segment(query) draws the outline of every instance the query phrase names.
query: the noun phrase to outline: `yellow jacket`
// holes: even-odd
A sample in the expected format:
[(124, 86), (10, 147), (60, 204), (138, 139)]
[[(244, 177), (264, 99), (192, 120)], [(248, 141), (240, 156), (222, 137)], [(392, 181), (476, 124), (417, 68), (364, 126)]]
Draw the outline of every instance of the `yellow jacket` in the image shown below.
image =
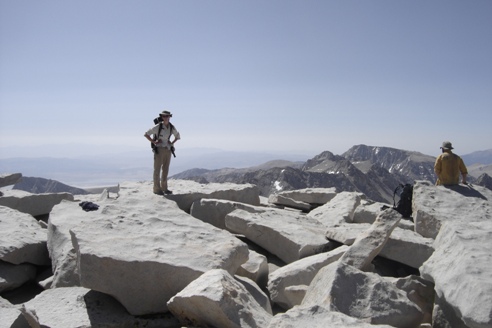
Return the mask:
[(460, 173), (465, 176), (468, 174), (467, 169), (461, 157), (449, 151), (450, 152), (445, 152), (438, 156), (435, 162), (434, 169), (436, 174), (438, 178), (436, 184), (437, 185), (448, 185), (459, 184)]

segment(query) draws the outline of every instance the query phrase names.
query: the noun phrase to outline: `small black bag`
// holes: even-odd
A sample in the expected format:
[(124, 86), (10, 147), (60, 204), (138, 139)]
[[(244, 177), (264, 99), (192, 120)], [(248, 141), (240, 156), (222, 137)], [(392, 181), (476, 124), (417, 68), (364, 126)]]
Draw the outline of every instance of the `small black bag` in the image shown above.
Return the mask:
[[(413, 185), (409, 184), (401, 184), (395, 189), (393, 197), (394, 203), (393, 208), (400, 213), (404, 217), (402, 218), (411, 219), (412, 215), (412, 207), (413, 189)], [(399, 195), (399, 200), (396, 205), (395, 198), (396, 195)]]

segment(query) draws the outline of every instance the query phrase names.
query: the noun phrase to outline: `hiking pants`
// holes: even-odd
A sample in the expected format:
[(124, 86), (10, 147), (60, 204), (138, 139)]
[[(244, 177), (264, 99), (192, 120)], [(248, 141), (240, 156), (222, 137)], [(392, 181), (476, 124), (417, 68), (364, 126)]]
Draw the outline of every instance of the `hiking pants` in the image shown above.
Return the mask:
[(168, 188), (167, 181), (168, 175), (171, 159), (171, 151), (166, 147), (158, 147), (158, 150), (157, 154), (154, 154), (154, 161), (153, 184), (153, 191), (155, 192), (166, 191)]

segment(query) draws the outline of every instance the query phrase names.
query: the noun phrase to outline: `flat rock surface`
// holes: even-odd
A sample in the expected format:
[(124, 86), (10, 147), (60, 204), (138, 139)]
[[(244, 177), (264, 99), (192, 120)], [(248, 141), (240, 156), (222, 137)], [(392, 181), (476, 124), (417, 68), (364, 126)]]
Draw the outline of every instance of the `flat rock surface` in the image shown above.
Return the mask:
[(48, 327), (55, 328), (78, 327), (88, 328), (93, 327), (156, 327), (169, 328), (178, 326), (177, 320), (169, 316), (163, 316), (152, 318), (138, 318), (131, 316), (113, 297), (81, 287), (68, 287), (66, 288), (58, 288), (46, 290), (24, 305), (31, 327)]
[(217, 183), (201, 184), (193, 181), (183, 180), (169, 180), (169, 187), (174, 193), (165, 197), (171, 200), (174, 200), (182, 210), (189, 213), (192, 205), (194, 201), (205, 198), (229, 200), (254, 205), (260, 205), (259, 190), (255, 185), (249, 184)]
[(323, 252), (329, 250), (331, 246), (324, 236), (325, 229), (321, 223), (316, 220), (303, 215), (281, 210), (271, 210), (260, 213), (252, 213), (239, 209), (228, 214), (225, 221), (226, 226), (229, 230), (243, 235), (250, 240), (260, 246), (277, 256), (286, 263), (290, 263), (304, 257)]
[(120, 198), (114, 200), (108, 199), (100, 203), (99, 211), (83, 212), (77, 205), (64, 203), (67, 218), (71, 220), (84, 222), (70, 229), (72, 243), (76, 252), (81, 286), (112, 295), (122, 303), (130, 313), (137, 315), (163, 312), (167, 311), (166, 302), (188, 284), (205, 272), (212, 269), (223, 269), (234, 274), (241, 264), (247, 261), (248, 255), (247, 245), (229, 233), (205, 223), (180, 210), (174, 202), (154, 194), (137, 183), (127, 183), (120, 187)]
[(64, 200), (74, 200), (74, 195), (67, 193), (56, 193), (34, 194), (19, 190), (6, 190), (1, 198), (0, 196), (0, 205), (3, 206), (9, 207), (18, 211), (36, 216), (47, 214), (49, 214), (54, 206)]
[(442, 299), (446, 301), (469, 327), (492, 327), (492, 191), (483, 187), (462, 185), (450, 187), (434, 186), (426, 182), (418, 182), (414, 188), (414, 211), (418, 211), (416, 222), (418, 231), (437, 235), (434, 244), (435, 251), (428, 261), (424, 263), (421, 269), (421, 273), (424, 278), (434, 282), (437, 295)]

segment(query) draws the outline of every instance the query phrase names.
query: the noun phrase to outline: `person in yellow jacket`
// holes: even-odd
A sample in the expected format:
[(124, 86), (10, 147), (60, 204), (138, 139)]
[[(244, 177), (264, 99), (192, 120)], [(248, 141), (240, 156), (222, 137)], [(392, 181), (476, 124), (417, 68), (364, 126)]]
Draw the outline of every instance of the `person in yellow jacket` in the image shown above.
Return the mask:
[(441, 146), (442, 154), (438, 156), (435, 162), (434, 168), (437, 178), (436, 185), (455, 185), (459, 184), (460, 178), (460, 172), (462, 178), (461, 183), (466, 184), (466, 179), (468, 172), (466, 167), (461, 157), (457, 155), (452, 152), (452, 143), (448, 141), (444, 141)]

